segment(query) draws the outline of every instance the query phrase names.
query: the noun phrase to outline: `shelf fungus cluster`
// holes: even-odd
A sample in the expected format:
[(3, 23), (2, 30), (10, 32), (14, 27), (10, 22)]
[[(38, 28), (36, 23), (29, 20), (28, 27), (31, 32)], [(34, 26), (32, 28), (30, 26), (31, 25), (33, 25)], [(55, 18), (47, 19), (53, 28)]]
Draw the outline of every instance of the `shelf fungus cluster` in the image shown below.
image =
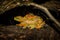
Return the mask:
[(33, 28), (39, 29), (44, 26), (45, 22), (46, 21), (42, 21), (44, 20), (39, 16), (35, 15), (31, 13), (28, 14), (26, 14), (23, 18), (22, 16), (18, 16), (14, 17), (14, 21), (15, 20), (21, 23), (15, 25), (25, 28), (24, 29), (26, 28), (33, 29), (35, 29)]

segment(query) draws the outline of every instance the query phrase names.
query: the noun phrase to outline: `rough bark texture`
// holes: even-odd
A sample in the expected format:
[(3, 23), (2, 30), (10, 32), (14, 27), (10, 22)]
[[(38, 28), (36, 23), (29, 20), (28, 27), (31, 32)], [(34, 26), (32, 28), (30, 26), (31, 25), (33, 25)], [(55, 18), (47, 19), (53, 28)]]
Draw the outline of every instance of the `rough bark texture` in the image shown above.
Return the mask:
[(0, 40), (60, 40), (60, 35), (54, 30), (50, 27), (46, 25), (44, 26), (46, 27), (44, 27), (39, 30), (35, 30), (37, 29), (30, 30), (27, 28), (28, 29), (23, 29), (19, 27), (11, 25), (12, 26), (3, 26), (1, 27), (0, 25)]

